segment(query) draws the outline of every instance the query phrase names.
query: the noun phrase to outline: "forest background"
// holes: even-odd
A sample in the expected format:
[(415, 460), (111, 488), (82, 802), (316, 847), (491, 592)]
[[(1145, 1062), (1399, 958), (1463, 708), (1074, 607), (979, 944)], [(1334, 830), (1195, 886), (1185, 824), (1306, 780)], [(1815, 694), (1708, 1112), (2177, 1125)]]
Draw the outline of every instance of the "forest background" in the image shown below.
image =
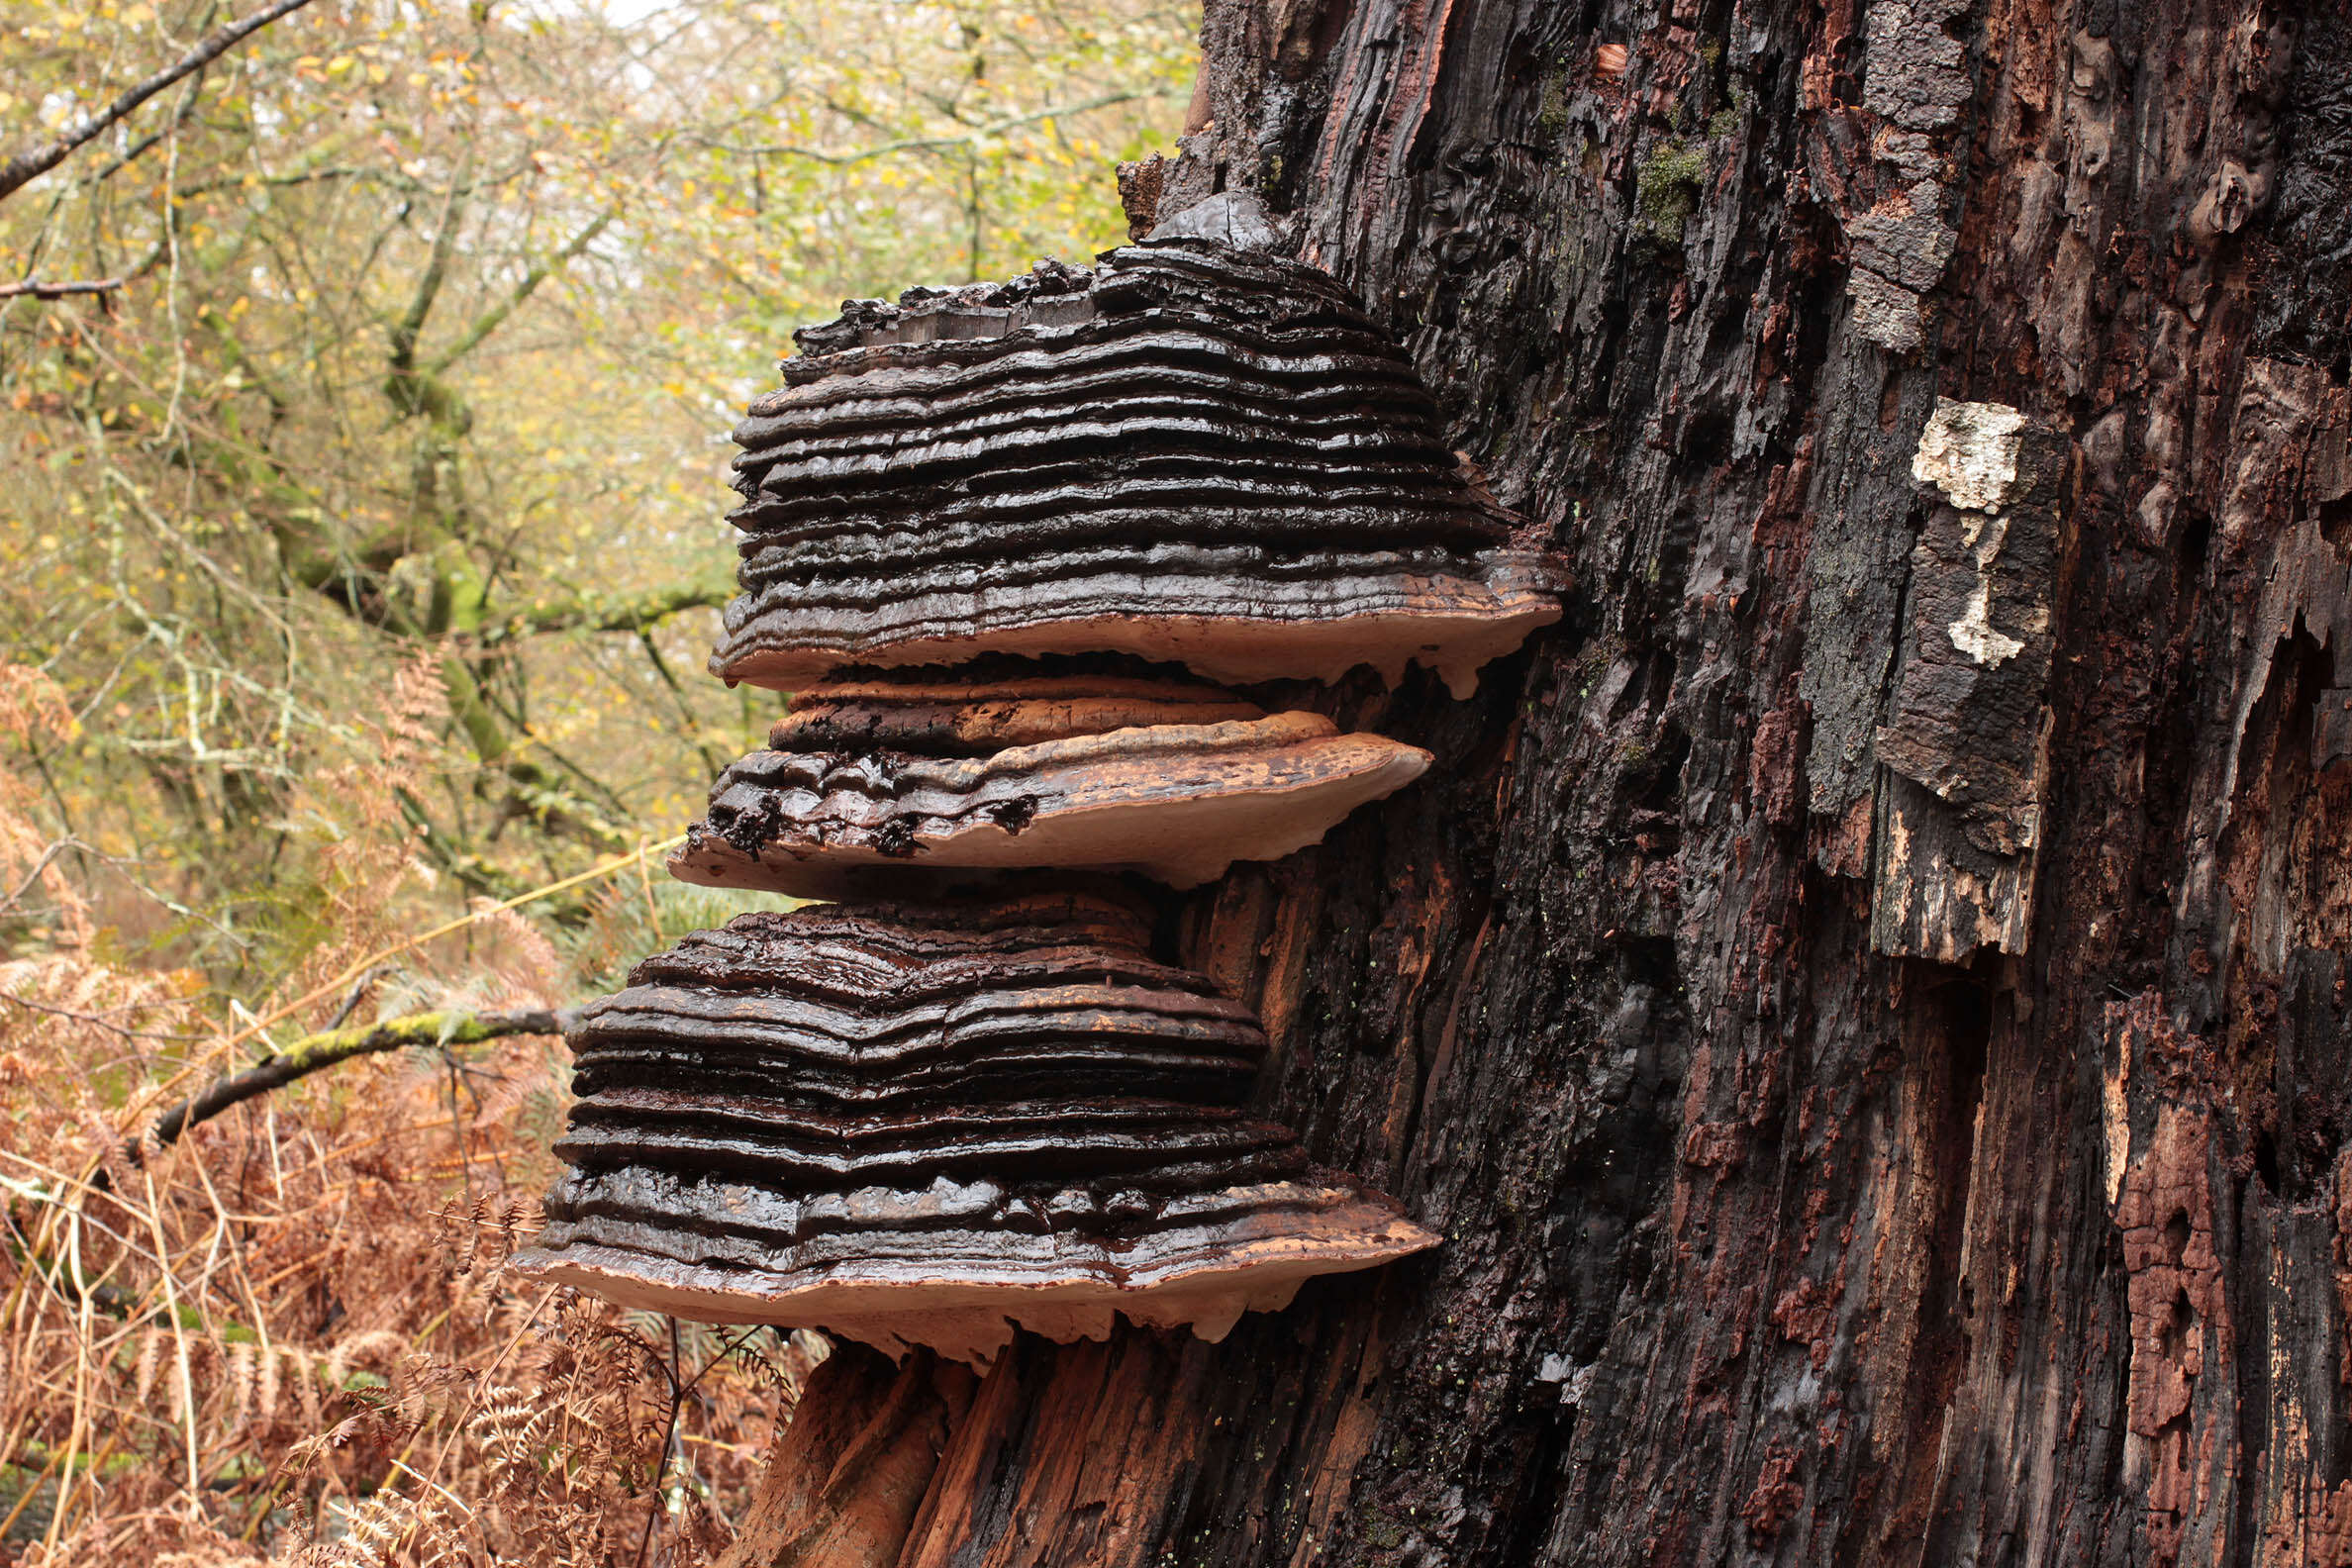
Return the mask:
[[(0, 2), (0, 162), (72, 142), (62, 160), (0, 194), (0, 1562), (705, 1562), (721, 1556), (820, 1339), (710, 1330), (504, 1284), (497, 1262), (535, 1223), (566, 1073), (553, 1011), (613, 986), (635, 958), (751, 902), (668, 883), (658, 861), (720, 767), (757, 742), (776, 699), (708, 680), (701, 664), (733, 576), (725, 435), (801, 324), (901, 284), (1012, 275), (1037, 256), (1084, 257), (1124, 235), (1111, 169), (1173, 139), (1192, 80), (1199, 7), (1176, 0), (733, 0), (601, 8), (594, 0), (310, 0), (109, 122), (118, 94), (276, 4)], [(206, 1086), (243, 1071), (246, 1098), (186, 1109)]]

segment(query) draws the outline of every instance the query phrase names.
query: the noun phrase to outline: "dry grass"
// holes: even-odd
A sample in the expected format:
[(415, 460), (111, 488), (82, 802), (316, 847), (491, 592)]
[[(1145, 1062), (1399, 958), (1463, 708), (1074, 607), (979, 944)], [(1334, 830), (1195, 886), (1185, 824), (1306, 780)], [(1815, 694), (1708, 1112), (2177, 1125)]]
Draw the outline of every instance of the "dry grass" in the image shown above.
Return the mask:
[[(379, 806), (421, 761), (418, 714), (395, 702), (379, 771), (322, 783), (349, 828), (327, 858), (318, 935), (269, 996), (231, 1000), (198, 975), (111, 960), (65, 844), (40, 831), (23, 783), (0, 774), (0, 912), (39, 931), (0, 970), (0, 1565), (121, 1563), (701, 1564), (725, 1542), (764, 1445), (823, 1344), (675, 1323), (507, 1282), (498, 1265), (536, 1222), (563, 1098), (560, 1042), (535, 1038), (359, 1060), (195, 1127), (169, 1148), (137, 1141), (156, 1112), (287, 1029), (322, 1029), (359, 1008), (548, 1006), (662, 923), (660, 903), (633, 873), (592, 901), (599, 917), (568, 957), (518, 913), (488, 912), (431, 945), (366, 968), (356, 987), (326, 983), (399, 940), (410, 862), (383, 849), (399, 829)], [(0, 726), (23, 732), (67, 721), (39, 676), (0, 669)]]

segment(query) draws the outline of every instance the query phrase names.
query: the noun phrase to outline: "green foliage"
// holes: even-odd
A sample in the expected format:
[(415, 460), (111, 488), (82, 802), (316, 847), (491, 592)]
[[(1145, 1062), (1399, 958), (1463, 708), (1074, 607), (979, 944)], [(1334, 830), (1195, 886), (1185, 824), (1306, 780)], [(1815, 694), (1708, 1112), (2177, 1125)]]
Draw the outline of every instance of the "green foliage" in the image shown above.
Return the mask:
[[(1083, 256), (1123, 237), (1110, 166), (1167, 143), (1189, 88), (1197, 6), (1127, 0), (1070, 8), (1006, 0), (690, 0), (668, 6), (318, 0), (151, 102), (0, 206), (0, 280), (125, 280), (99, 295), (0, 298), (1, 655), (54, 678), (80, 725), (12, 758), (40, 780), (51, 822), (186, 914), (109, 910), (133, 940), (164, 940), (216, 967), (304, 949), (356, 856), (410, 862), (438, 896), (509, 894), (684, 824), (712, 771), (754, 743), (775, 699), (723, 690), (700, 670), (733, 567), (725, 434), (801, 323), (830, 315), (843, 296), (1018, 271), (1036, 255)], [(216, 7), (0, 0), (13, 68), (0, 88), (0, 156), (53, 135), (185, 48), (220, 16)]]
[[(700, 673), (733, 567), (726, 433), (799, 326), (847, 296), (1018, 271), (1036, 255), (1080, 257), (1122, 237), (1110, 165), (1171, 139), (1189, 87), (1198, 6), (1154, 0), (315, 0), (170, 87), (0, 203), (0, 1217), (11, 1239), (0, 1251), (0, 1556), (45, 1563), (456, 1560), (708, 1562), (749, 1494), (757, 1456), (821, 1347), (647, 1326), (572, 1297), (512, 1289), (496, 1264), (531, 1228), (562, 1092), (560, 1046), (479, 1027), (484, 1010), (535, 1014), (615, 984), (644, 952), (762, 901), (670, 883), (657, 851), (700, 808), (709, 774), (756, 742), (777, 703)], [(0, 161), (56, 138), (256, 0), (0, 0)], [(128, 1157), (162, 1111), (272, 1052), (318, 1070)]]

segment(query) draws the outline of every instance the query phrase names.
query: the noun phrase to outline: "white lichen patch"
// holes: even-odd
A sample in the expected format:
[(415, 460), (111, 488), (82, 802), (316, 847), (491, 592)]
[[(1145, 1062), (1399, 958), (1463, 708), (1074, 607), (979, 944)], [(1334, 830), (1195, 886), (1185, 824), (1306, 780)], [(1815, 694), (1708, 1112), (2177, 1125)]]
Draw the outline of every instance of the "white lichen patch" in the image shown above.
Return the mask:
[(2017, 480), (2017, 467), (2025, 419), (2021, 411), (2007, 405), (1958, 401), (1939, 397), (1923, 432), (1911, 465), (1914, 479), (1937, 485), (1955, 508), (1991, 513), (2006, 505)]
[[(1960, 617), (1946, 627), (1953, 645), (1981, 665), (1993, 668), (2023, 651), (2025, 640), (1994, 627), (1991, 620), (1995, 565), (2009, 538), (2010, 521), (2004, 515), (1962, 517), (1961, 524), (1964, 541), (1975, 553), (1977, 581)], [(2027, 604), (2021, 617), (2013, 613), (2009, 619), (2021, 630), (2039, 634), (2050, 624), (2046, 605)]]
[(2025, 642), (1993, 627), (1990, 621), (1992, 582), (1982, 576), (1969, 599), (1962, 617), (1949, 624), (1948, 632), (1954, 645), (1978, 663), (1994, 668), (2023, 650)]

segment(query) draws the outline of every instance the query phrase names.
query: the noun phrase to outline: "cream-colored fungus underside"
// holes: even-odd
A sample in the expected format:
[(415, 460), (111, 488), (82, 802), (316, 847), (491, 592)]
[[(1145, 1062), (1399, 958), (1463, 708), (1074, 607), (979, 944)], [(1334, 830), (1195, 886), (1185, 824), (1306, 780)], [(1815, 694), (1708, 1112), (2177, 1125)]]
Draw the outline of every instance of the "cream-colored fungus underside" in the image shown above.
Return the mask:
[(1124, 1283), (1083, 1257), (1058, 1270), (990, 1273), (959, 1262), (956, 1272), (919, 1278), (861, 1274), (855, 1265), (836, 1266), (821, 1279), (802, 1282), (780, 1275), (765, 1289), (739, 1271), (685, 1265), (593, 1241), (519, 1253), (509, 1266), (528, 1277), (574, 1288), (625, 1308), (663, 1313), (695, 1322), (808, 1327), (870, 1344), (896, 1357), (919, 1345), (985, 1372), (1019, 1327), (1058, 1342), (1109, 1338), (1115, 1314), (1146, 1327), (1186, 1327), (1207, 1342), (1222, 1341), (1244, 1312), (1282, 1310), (1310, 1277), (1369, 1269), (1437, 1244), (1441, 1237), (1404, 1217), (1385, 1201), (1365, 1196), (1320, 1212), (1310, 1225), (1289, 1227), (1262, 1218), (1239, 1226), (1264, 1233), (1219, 1237), (1186, 1248), (1178, 1261), (1134, 1266)]

